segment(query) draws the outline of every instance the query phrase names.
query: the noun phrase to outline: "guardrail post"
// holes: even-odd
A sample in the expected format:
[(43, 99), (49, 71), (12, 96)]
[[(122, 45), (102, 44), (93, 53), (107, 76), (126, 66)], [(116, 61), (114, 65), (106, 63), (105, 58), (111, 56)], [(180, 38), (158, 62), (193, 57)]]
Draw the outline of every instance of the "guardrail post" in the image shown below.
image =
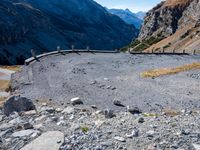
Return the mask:
[(88, 46), (86, 47), (87, 51), (90, 51), (90, 47)]
[(74, 47), (76, 46), (72, 45), (71, 47), (72, 51), (74, 51)]
[(36, 59), (37, 59), (37, 57), (35, 53), (34, 49), (31, 49), (31, 53), (33, 58)]
[(196, 50), (194, 50), (193, 55), (196, 55)]
[(58, 53), (61, 53), (61, 49), (60, 46), (57, 46), (57, 49)]

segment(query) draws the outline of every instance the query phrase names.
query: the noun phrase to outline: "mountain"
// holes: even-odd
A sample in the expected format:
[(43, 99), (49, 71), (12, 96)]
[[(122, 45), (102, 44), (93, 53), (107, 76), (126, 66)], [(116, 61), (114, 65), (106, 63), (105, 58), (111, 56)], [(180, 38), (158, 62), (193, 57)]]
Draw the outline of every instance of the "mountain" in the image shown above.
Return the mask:
[(134, 14), (139, 18), (139, 19), (144, 20), (145, 15), (146, 17), (146, 12), (140, 11)]
[(127, 23), (130, 24), (134, 25), (137, 29), (141, 29), (140, 28), (143, 22), (143, 19), (137, 17), (137, 15), (133, 13), (128, 9), (122, 10), (124, 9), (108, 9), (108, 10), (110, 13), (118, 16)]
[(145, 16), (144, 24), (141, 29), (138, 39), (132, 44), (133, 50), (158, 51), (163, 51), (161, 50), (170, 51), (181, 51), (185, 50), (187, 52), (191, 52), (194, 50), (199, 50), (200, 42), (200, 0), (168, 0), (162, 2), (148, 12), (146, 18)]
[(71, 45), (75, 45), (76, 48), (84, 48), (89, 45), (93, 49), (104, 49), (111, 50), (122, 47), (132, 41), (138, 34), (138, 30), (131, 25), (127, 24), (118, 17), (109, 13), (101, 6), (92, 0), (27, 0), (1, 0), (0, 3), (0, 64), (15, 64), (22, 63), (24, 59), (30, 57), (30, 49), (34, 48), (37, 54), (50, 51), (55, 50), (58, 45), (65, 49), (71, 48)]

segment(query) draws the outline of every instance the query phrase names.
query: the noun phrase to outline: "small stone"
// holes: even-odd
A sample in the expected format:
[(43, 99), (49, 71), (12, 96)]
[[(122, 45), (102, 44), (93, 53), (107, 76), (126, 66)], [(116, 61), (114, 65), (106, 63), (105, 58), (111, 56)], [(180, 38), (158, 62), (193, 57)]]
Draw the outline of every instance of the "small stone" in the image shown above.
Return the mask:
[(47, 117), (46, 115), (43, 115), (35, 119), (36, 122), (45, 120)]
[(96, 109), (97, 109), (97, 106), (95, 105), (91, 105), (91, 108)]
[(111, 118), (115, 117), (114, 111), (109, 109), (108, 109), (104, 111), (105, 118)]
[(140, 136), (139, 135), (139, 130), (136, 128), (134, 128), (131, 134), (127, 134), (126, 137), (131, 138)]
[(24, 130), (15, 132), (11, 135), (14, 137), (22, 137), (29, 136), (34, 133), (36, 132), (40, 132), (39, 131), (31, 129), (27, 129), (29, 130)]
[(192, 144), (195, 149), (196, 150), (200, 150), (200, 145), (198, 144), (193, 144), (195, 143)]
[(72, 98), (71, 101), (72, 105), (78, 105), (83, 104), (83, 103), (79, 97), (74, 97), (76, 98)]
[(64, 110), (61, 108), (56, 108), (56, 110), (54, 111), (58, 112), (62, 112)]
[(43, 104), (42, 102), (42, 106), (47, 106), (47, 103), (44, 102)]
[(74, 112), (76, 110), (72, 107), (69, 107), (65, 108), (62, 112), (62, 114), (70, 114)]
[(112, 87), (109, 89), (113, 90), (116, 90), (116, 87)]
[(33, 126), (35, 127), (33, 128), (37, 129), (41, 129), (43, 126), (43, 124), (38, 124)]
[(143, 119), (142, 117), (138, 119), (138, 123), (144, 123), (145, 122), (144, 117)]
[(32, 138), (36, 138), (38, 136), (38, 132), (37, 134), (36, 132), (32, 134), (31, 137)]
[(58, 122), (57, 123), (58, 126), (62, 126), (66, 125), (65, 121), (62, 120)]
[(3, 115), (0, 115), (0, 123), (3, 119)]
[(9, 123), (15, 125), (19, 124), (23, 124), (25, 122), (20, 118), (22, 117), (18, 117), (14, 119), (13, 118), (10, 122), (9, 120)]
[(118, 136), (114, 137), (115, 140), (122, 142), (126, 142), (125, 138)]
[(151, 131), (146, 132), (148, 138), (149, 137), (153, 137), (155, 133), (153, 130), (149, 130)]
[(36, 110), (33, 110), (29, 111), (23, 112), (24, 115), (33, 116), (31, 115), (36, 115), (37, 114)]
[(54, 113), (55, 111), (56, 110), (52, 107), (45, 106), (41, 108), (41, 111), (45, 112), (43, 111), (50, 113)]
[(113, 104), (120, 107), (125, 107), (122, 103), (121, 101), (115, 100), (114, 99)]
[(132, 114), (140, 114), (141, 112), (139, 108), (137, 107), (135, 107), (127, 106), (127, 111), (131, 113)]
[(26, 130), (27, 129), (33, 129), (33, 125), (28, 122), (23, 124), (23, 128)]
[(74, 119), (74, 115), (71, 115), (69, 119), (71, 120)]

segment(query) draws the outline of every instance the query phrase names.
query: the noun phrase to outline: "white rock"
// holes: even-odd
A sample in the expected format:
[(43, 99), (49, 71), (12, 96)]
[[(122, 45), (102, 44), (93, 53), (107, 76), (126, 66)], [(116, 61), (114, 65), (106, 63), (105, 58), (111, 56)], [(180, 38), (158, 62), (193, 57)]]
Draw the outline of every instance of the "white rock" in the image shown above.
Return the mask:
[(41, 129), (43, 126), (42, 122), (41, 124), (34, 125), (34, 128), (37, 129)]
[(200, 145), (198, 144), (192, 144), (193, 146), (196, 150), (200, 150)]
[(26, 145), (20, 150), (59, 150), (60, 147), (64, 141), (64, 134), (62, 132), (56, 131), (51, 131), (44, 133), (33, 141), (27, 145)]
[(58, 124), (56, 125), (61, 126), (66, 125), (66, 122), (62, 120), (56, 123)]
[(29, 130), (24, 130), (15, 132), (11, 135), (14, 137), (20, 137), (31, 136), (33, 133), (38, 132), (39, 134), (39, 131), (31, 129), (27, 129)]
[(74, 97), (76, 98), (72, 98), (71, 101), (72, 104), (75, 105), (83, 104), (83, 103), (79, 97)]
[(75, 109), (72, 107), (68, 107), (66, 108), (61, 112), (64, 114), (69, 114), (73, 113)]
[(114, 137), (114, 139), (121, 142), (125, 142), (126, 141), (125, 138), (119, 136), (115, 136), (117, 137)]
[(64, 110), (61, 108), (56, 108), (56, 110), (54, 111), (58, 112), (62, 112)]
[(43, 115), (35, 119), (36, 123), (38, 121), (42, 121), (46, 119), (48, 117), (45, 115)]

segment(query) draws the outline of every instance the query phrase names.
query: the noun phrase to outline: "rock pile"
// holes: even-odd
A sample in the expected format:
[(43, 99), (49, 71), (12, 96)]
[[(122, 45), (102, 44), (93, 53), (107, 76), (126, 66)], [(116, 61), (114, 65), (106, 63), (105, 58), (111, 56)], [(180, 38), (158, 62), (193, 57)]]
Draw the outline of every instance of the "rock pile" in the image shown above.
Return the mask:
[(17, 149), (27, 150), (31, 149), (36, 150), (40, 149), (57, 150), (79, 150), (83, 149), (102, 150), (118, 149), (127, 150), (139, 149), (156, 150), (161, 150), (168, 149), (172, 150), (179, 149), (184, 149), (199, 150), (200, 144), (200, 131), (199, 127), (200, 121), (200, 111), (187, 110), (177, 113), (168, 113), (154, 114), (142, 113), (138, 108), (131, 109), (135, 111), (129, 111), (129, 109), (125, 112), (114, 112), (108, 109), (102, 110), (98, 110), (97, 106), (74, 105), (62, 106), (63, 107), (50, 104), (41, 104), (38, 102), (34, 105), (37, 106), (37, 110), (22, 111), (18, 112), (13, 112), (9, 115), (5, 115), (1, 108), (0, 115), (0, 149), (8, 149), (6, 150)]

